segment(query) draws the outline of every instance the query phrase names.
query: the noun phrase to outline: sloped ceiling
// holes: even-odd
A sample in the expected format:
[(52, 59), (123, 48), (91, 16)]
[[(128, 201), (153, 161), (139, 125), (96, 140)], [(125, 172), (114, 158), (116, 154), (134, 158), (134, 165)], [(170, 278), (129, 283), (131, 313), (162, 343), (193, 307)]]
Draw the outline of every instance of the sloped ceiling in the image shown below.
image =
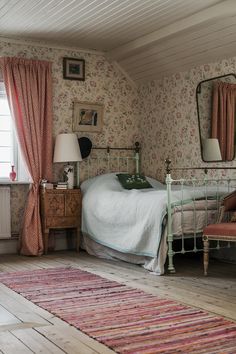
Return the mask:
[(0, 0), (0, 37), (38, 41), (50, 44), (69, 46), (105, 52), (109, 59), (116, 61), (135, 83), (138, 84), (163, 77), (175, 72), (181, 71), (197, 65), (236, 55), (236, 0), (81, 0)]

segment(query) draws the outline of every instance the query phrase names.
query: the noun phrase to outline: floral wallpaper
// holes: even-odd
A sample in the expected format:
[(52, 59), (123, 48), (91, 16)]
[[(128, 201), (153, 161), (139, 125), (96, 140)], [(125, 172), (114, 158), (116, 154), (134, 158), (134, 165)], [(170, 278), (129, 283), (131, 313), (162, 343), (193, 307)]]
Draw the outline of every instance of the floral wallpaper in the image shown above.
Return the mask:
[[(163, 181), (165, 177), (165, 160), (168, 156), (172, 162), (172, 167), (189, 167), (212, 166), (211, 163), (204, 163), (201, 158), (200, 142), (196, 100), (196, 89), (199, 82), (206, 79), (230, 73), (236, 73), (236, 57), (225, 60), (200, 66), (193, 68), (189, 71), (177, 73), (171, 76), (158, 81), (152, 81), (141, 87), (139, 93), (142, 104), (141, 113), (141, 131), (142, 153), (143, 158), (142, 163), (142, 169), (148, 175)], [(210, 171), (209, 175), (213, 175), (216, 173), (223, 175), (230, 174), (236, 178), (235, 172), (223, 170), (217, 172), (216, 171)], [(231, 162), (219, 163), (213, 163), (217, 166), (236, 166), (235, 160)], [(180, 173), (175, 172), (171, 175), (175, 178), (180, 177)], [(199, 171), (199, 175), (204, 173)]]
[[(163, 181), (165, 177), (165, 165), (164, 161), (167, 157), (171, 158), (173, 166), (185, 167), (200, 166), (208, 166), (201, 159), (200, 143), (196, 101), (196, 88), (199, 82), (206, 79), (236, 71), (236, 57), (221, 61), (196, 67), (188, 71), (174, 74), (161, 80), (152, 81), (142, 86), (138, 89), (134, 88), (116, 66), (109, 62), (103, 55), (87, 53), (68, 49), (59, 49), (34, 45), (26, 43), (12, 43), (0, 40), (0, 56), (15, 56), (53, 61), (53, 100), (54, 122), (53, 131), (54, 137), (59, 133), (72, 131), (73, 101), (84, 101), (104, 104), (104, 121), (102, 133), (79, 133), (78, 136), (88, 136), (95, 146), (131, 146), (136, 141), (140, 141), (142, 146), (141, 155), (141, 164), (142, 172)], [(26, 185), (13, 185), (11, 191), (12, 221), (12, 233), (18, 233), (28, 189)], [(71, 57), (85, 59), (86, 67), (86, 81), (81, 81), (62, 80), (62, 57)], [(63, 164), (54, 164), (54, 180), (61, 179)], [(228, 163), (215, 163), (221, 166), (236, 166), (235, 160)], [(85, 164), (81, 161), (80, 166), (81, 177), (86, 168)], [(224, 170), (220, 173), (224, 175), (231, 172)], [(179, 177), (179, 173), (175, 172), (172, 176)], [(210, 175), (215, 173), (211, 170)]]
[[(94, 103), (100, 103), (104, 104), (104, 111), (103, 128), (101, 133), (81, 133), (77, 136), (88, 136), (92, 141), (94, 146), (118, 146), (127, 147), (133, 145), (135, 141), (139, 140), (139, 108), (138, 91), (129, 82), (117, 67), (111, 63), (102, 55), (83, 52), (67, 49), (59, 49), (28, 44), (29, 43), (13, 43), (0, 40), (0, 56), (13, 56), (52, 61), (53, 79), (53, 114), (54, 112), (53, 132), (54, 138), (57, 134), (72, 131), (73, 101), (84, 101)], [(18, 233), (28, 189), (28, 186), (14, 185), (11, 190), (12, 226), (12, 233)], [(63, 80), (62, 69), (62, 61), (63, 57), (71, 57), (85, 59), (85, 81), (67, 80)], [(54, 181), (62, 179), (63, 164), (54, 164)], [(80, 168), (83, 171), (85, 165), (81, 161)]]

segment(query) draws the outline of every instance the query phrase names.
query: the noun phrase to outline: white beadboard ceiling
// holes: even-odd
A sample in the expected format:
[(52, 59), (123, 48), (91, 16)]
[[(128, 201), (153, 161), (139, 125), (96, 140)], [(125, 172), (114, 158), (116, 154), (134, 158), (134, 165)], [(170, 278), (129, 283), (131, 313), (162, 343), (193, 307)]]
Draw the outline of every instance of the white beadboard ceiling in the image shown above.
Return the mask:
[(196, 65), (214, 61), (236, 55), (236, 0), (0, 0), (0, 37), (36, 41), (61, 46), (68, 46), (104, 52), (110, 60), (116, 61), (132, 80), (137, 84), (160, 78), (176, 72), (186, 70)]

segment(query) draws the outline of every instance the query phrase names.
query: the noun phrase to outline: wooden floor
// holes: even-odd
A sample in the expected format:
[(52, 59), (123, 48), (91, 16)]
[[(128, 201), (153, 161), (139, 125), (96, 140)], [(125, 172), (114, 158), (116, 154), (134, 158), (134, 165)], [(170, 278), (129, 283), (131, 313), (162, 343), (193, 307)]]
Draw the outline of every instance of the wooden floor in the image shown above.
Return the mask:
[[(176, 275), (155, 276), (138, 266), (118, 261), (106, 261), (88, 255), (84, 252), (78, 253), (69, 252), (53, 253), (46, 256), (32, 258), (30, 257), (0, 255), (0, 271), (5, 272), (54, 267), (68, 266), (70, 265), (93, 272), (109, 279), (120, 281), (136, 288), (140, 288), (150, 293), (178, 300), (184, 303), (202, 308), (210, 312), (236, 320), (236, 265), (222, 263), (215, 261), (210, 261), (209, 274), (208, 278), (203, 276), (202, 262), (200, 258), (180, 257), (176, 260)], [(87, 354), (98, 353), (107, 354), (115, 352), (105, 347), (46, 311), (38, 307), (6, 287), (0, 283), (0, 353), (18, 353), (60, 353)]]

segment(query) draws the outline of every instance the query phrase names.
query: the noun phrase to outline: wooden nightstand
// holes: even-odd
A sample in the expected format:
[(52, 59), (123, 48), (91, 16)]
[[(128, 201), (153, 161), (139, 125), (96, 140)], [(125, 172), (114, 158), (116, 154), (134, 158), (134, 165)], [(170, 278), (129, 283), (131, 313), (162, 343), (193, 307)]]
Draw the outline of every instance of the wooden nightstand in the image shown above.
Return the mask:
[(42, 227), (44, 243), (44, 252), (46, 255), (48, 251), (48, 247), (49, 229), (71, 229), (75, 228), (77, 231), (77, 241), (76, 248), (79, 252), (80, 239), (81, 219), (81, 206), (82, 202), (81, 191), (80, 189), (65, 189), (67, 190), (50, 189), (40, 188), (41, 211), (41, 215)]

